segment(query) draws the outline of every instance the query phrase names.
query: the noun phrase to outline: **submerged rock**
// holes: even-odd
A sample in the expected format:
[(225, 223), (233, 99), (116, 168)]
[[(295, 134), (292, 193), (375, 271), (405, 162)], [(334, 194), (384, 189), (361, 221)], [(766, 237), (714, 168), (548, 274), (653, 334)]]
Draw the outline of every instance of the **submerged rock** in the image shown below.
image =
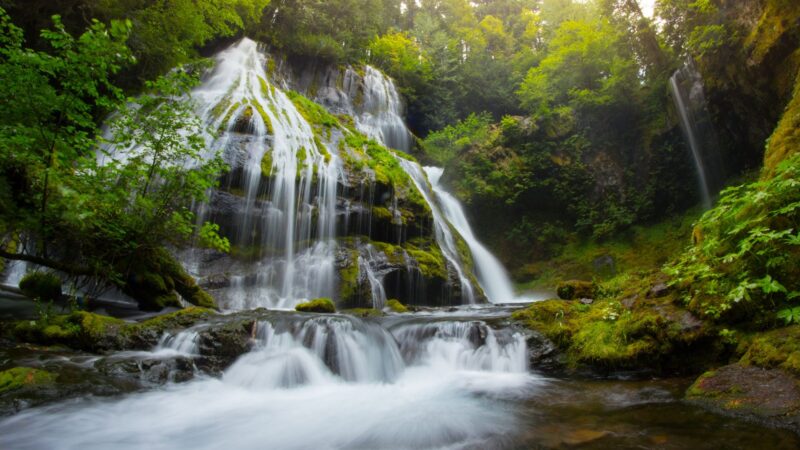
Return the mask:
[(800, 433), (800, 387), (797, 379), (781, 369), (764, 369), (756, 367), (747, 367), (740, 364), (732, 364), (705, 373), (697, 379), (687, 391), (686, 399), (691, 402), (724, 414), (777, 426), (789, 428)]

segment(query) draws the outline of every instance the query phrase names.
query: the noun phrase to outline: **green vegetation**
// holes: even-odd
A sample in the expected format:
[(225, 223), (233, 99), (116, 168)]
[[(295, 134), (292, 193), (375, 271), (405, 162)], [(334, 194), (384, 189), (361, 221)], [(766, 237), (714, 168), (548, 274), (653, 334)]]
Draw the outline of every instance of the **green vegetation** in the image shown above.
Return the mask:
[(55, 381), (56, 375), (44, 370), (25, 367), (15, 367), (10, 369), (0, 372), (0, 394), (4, 394), (8, 392), (26, 387), (51, 384)]
[(327, 313), (332, 313), (336, 312), (336, 308), (334, 302), (329, 298), (318, 298), (312, 300), (308, 302), (298, 304), (295, 309), (300, 312)]
[(57, 275), (46, 272), (30, 272), (23, 277), (19, 283), (19, 287), (23, 294), (29, 298), (45, 302), (50, 302), (58, 300), (62, 297), (62, 281)]
[(410, 310), (398, 300), (396, 299), (389, 299), (386, 304), (387, 308), (396, 313), (406, 313)]
[(694, 233), (695, 245), (670, 266), (667, 272), (674, 277), (673, 283), (681, 289), (689, 309), (705, 317), (731, 323), (743, 320), (765, 326), (775, 322), (777, 311), (795, 307), (800, 294), (796, 288), (800, 277), (798, 270), (800, 263), (800, 237), (797, 233), (800, 221), (800, 158), (796, 155), (788, 158), (778, 165), (772, 177), (725, 190), (714, 208), (705, 213), (696, 226)]

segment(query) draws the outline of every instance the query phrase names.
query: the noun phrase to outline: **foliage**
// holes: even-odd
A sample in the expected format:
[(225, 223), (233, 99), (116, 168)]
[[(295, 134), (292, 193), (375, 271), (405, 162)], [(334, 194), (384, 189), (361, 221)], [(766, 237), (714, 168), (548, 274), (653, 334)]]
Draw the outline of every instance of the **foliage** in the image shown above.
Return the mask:
[(27, 273), (20, 281), (19, 286), (24, 295), (31, 299), (37, 300), (41, 302), (50, 302), (58, 300), (62, 297), (62, 283), (60, 278), (56, 275), (48, 272), (40, 271)]
[[(693, 310), (719, 320), (765, 320), (759, 313), (790, 308), (800, 297), (798, 265), (800, 261), (800, 191), (800, 157), (792, 156), (779, 165), (773, 177), (726, 189), (715, 207), (707, 212), (696, 225), (696, 244), (667, 270), (675, 277), (674, 283), (685, 290), (685, 300)], [(781, 318), (794, 317), (790, 311), (781, 313)]]
[(487, 112), (479, 114), (471, 114), (466, 118), (454, 124), (429, 134), (423, 141), (423, 149), (427, 157), (439, 165), (444, 165), (464, 151), (477, 144), (484, 142), (489, 138), (490, 126), (492, 118)]
[[(131, 24), (113, 21), (109, 28), (97, 22), (76, 39), (65, 30), (58, 17), (54, 17), (55, 29), (41, 34), (52, 46), (50, 53), (23, 48), (22, 33), (1, 11), (0, 66), (4, 81), (0, 119), (0, 225), (4, 250), (24, 233), (26, 243), (19, 253), (2, 252), (5, 258), (21, 259), (58, 270), (72, 277), (87, 277), (102, 284), (112, 283), (122, 287), (137, 260), (166, 244), (183, 245), (202, 229), (202, 241), (224, 251), (228, 243), (217, 235), (214, 226), (195, 223), (190, 204), (203, 200), (224, 167), (220, 156), (206, 153), (202, 126), (194, 114), (187, 94), (197, 81), (196, 75), (179, 69), (146, 85), (147, 93), (127, 100), (111, 78), (132, 59), (125, 44)], [(95, 117), (117, 108), (109, 123), (107, 136), (103, 139)]]

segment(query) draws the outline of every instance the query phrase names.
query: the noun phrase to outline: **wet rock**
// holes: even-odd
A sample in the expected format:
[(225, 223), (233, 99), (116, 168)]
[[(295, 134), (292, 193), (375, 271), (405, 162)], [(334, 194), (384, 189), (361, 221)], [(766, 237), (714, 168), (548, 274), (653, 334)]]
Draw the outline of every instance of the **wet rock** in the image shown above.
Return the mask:
[(608, 276), (613, 276), (616, 274), (616, 270), (615, 261), (613, 257), (609, 255), (604, 255), (595, 259), (592, 264), (595, 272), (601, 275)]
[(544, 373), (558, 373), (562, 371), (565, 365), (565, 361), (558, 348), (554, 343), (539, 332), (531, 331), (526, 340), (528, 348), (528, 353), (531, 369)]
[(195, 362), (198, 368), (209, 374), (215, 375), (220, 374), (242, 355), (250, 351), (254, 344), (254, 337), (256, 329), (256, 323), (254, 319), (246, 317), (221, 324), (214, 324), (203, 330), (199, 331), (198, 344), (200, 357)]
[(638, 300), (640, 295), (636, 294), (625, 298), (620, 301), (621, 304), (624, 308), (629, 310), (632, 309)]
[(686, 399), (691, 402), (720, 413), (749, 420), (800, 431), (800, 387), (797, 379), (781, 369), (765, 369), (737, 364), (733, 364), (703, 373), (686, 392)]
[(664, 297), (670, 293), (670, 287), (665, 283), (658, 283), (651, 287), (647, 294), (647, 298), (660, 298)]
[(199, 286), (205, 289), (217, 289), (226, 288), (231, 286), (231, 282), (230, 278), (226, 275), (222, 274), (215, 274), (206, 277), (198, 281)]
[(190, 357), (165, 358), (110, 357), (102, 359), (95, 363), (95, 367), (101, 374), (117, 377), (129, 377), (150, 385), (160, 385), (170, 382), (183, 382), (191, 380), (194, 376), (194, 365)]

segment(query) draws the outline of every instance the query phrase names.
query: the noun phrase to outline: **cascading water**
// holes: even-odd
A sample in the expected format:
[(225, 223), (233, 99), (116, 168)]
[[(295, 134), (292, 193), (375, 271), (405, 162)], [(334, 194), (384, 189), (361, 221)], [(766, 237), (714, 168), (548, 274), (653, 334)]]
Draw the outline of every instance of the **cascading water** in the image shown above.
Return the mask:
[(435, 193), (444, 215), (466, 242), (471, 252), (477, 278), (487, 297), (492, 303), (509, 302), (515, 299), (513, 287), (504, 268), (496, 258), (476, 238), (459, 202), (441, 186), (439, 182), (443, 173), (443, 169), (434, 167), (425, 167), (424, 169)]
[[(310, 125), (283, 91), (272, 84), (265, 71), (266, 57), (250, 39), (244, 40), (219, 54), (214, 72), (192, 95), (199, 103), (198, 114), (210, 128), (224, 130), (220, 138), (209, 141), (209, 147), (222, 151), (225, 159), (240, 179), (244, 197), (244, 206), (235, 216), (233, 243), (240, 249), (252, 249), (259, 258), (250, 276), (241, 276), (233, 282), (234, 288), (220, 301), (226, 308), (239, 309), (262, 306), (290, 308), (304, 299), (333, 296), (335, 280), (334, 266), (337, 182), (343, 175), (336, 148), (327, 146), (316, 139)], [(189, 267), (198, 266), (200, 262), (188, 260)], [(210, 215), (214, 208), (204, 208)]]
[(707, 209), (712, 206), (712, 197), (715, 193), (720, 179), (718, 172), (720, 168), (718, 146), (714, 132), (711, 128), (704, 95), (702, 77), (690, 61), (670, 77), (669, 85), (672, 96), (680, 121), (680, 125), (689, 146), (697, 173), (697, 177), (703, 206)]
[[(22, 412), (0, 423), (0, 446), (5, 448), (166, 449), (183, 448), (208, 449), (224, 447), (249, 448), (485, 448), (499, 444), (519, 427), (512, 399), (530, 396), (543, 381), (527, 371), (527, 347), (523, 336), (510, 330), (495, 330), (479, 319), (447, 320), (409, 317), (387, 326), (346, 316), (320, 316), (279, 313), (257, 321), (254, 349), (241, 357), (219, 378), (204, 378), (114, 400), (86, 399)], [(173, 340), (191, 341), (191, 333)]]
[(457, 248), (456, 239), (450, 228), (450, 224), (446, 221), (434, 199), (427, 180), (421, 167), (417, 163), (400, 158), (398, 158), (399, 163), (408, 174), (419, 191), (431, 209), (433, 217), (435, 236), (444, 256), (452, 267), (456, 272), (459, 279), (463, 297), (467, 303), (474, 303), (475, 296), (472, 284), (467, 275)]

